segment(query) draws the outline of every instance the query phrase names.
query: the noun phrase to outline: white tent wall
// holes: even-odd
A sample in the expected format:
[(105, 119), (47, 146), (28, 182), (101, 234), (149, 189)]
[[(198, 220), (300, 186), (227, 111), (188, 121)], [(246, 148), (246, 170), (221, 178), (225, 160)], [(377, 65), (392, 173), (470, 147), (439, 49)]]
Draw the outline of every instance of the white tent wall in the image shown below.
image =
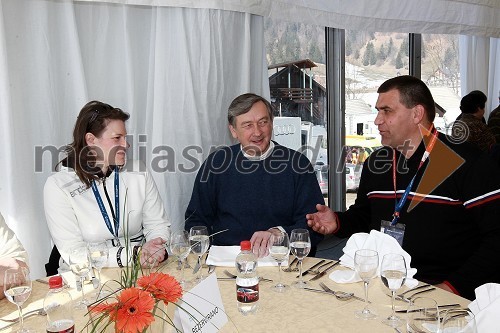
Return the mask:
[[(98, 99), (129, 112), (131, 116), (127, 126), (132, 146), (128, 154), (146, 161), (158, 186), (174, 228), (182, 228), (184, 211), (190, 196), (197, 165), (182, 153), (195, 156), (199, 162), (206, 157), (212, 146), (231, 143), (227, 128), (226, 109), (231, 100), (240, 93), (251, 91), (269, 97), (268, 81), (263, 36), (263, 17), (355, 30), (426, 33), (448, 33), (490, 38), (488, 61), (471, 56), (462, 68), (462, 80), (476, 73), (489, 73), (477, 79), (485, 82), (489, 94), (499, 89), (498, 40), (500, 33), (500, 1), (496, 0), (264, 0), (113, 0), (103, 1), (41, 0), (1, 0), (0, 5), (0, 136), (2, 143), (0, 150), (0, 210), (28, 250), (34, 277), (41, 276), (52, 245), (45, 221), (42, 192), (45, 180), (52, 172), (55, 163), (61, 158), (55, 151), (71, 141), (71, 132), (79, 110), (89, 100)], [(43, 155), (35, 154), (40, 147), (46, 148)]]
[[(0, 7), (0, 135), (4, 143), (0, 149), (0, 210), (27, 249), (34, 277), (42, 276), (52, 246), (43, 211), (43, 185), (63, 155), (56, 151), (72, 141), (71, 135), (78, 112), (85, 103), (94, 99), (103, 101), (130, 113), (132, 118), (127, 122), (130, 144), (129, 157), (143, 159), (152, 172), (174, 229), (183, 228), (185, 209), (191, 194), (194, 178), (200, 165), (192, 162), (191, 154), (201, 163), (214, 146), (231, 144), (231, 140), (227, 126), (227, 107), (233, 98), (244, 92), (254, 92), (270, 98), (263, 38), (263, 18), (252, 14), (208, 9), (167, 8), (64, 1), (2, 0)], [(37, 149), (43, 149), (43, 156)]]

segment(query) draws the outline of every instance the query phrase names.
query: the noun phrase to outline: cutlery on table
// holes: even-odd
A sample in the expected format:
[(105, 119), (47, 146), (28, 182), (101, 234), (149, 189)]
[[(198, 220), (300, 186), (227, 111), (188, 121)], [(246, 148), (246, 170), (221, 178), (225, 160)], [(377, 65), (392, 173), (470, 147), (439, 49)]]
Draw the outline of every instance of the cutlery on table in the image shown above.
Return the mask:
[(216, 266), (214, 265), (208, 265), (208, 274), (210, 274), (214, 271)]
[[(342, 292), (340, 291), (335, 291), (331, 289), (325, 284), (321, 282), (319, 284), (321, 288), (325, 291), (330, 293), (336, 296), (339, 295), (348, 295), (352, 294), (352, 298), (356, 299), (360, 301), (365, 302), (365, 300), (364, 299), (354, 295), (353, 293)], [(368, 303), (371, 303), (369, 300)]]
[[(303, 276), (307, 275), (309, 272), (310, 271), (321, 265), (321, 264), (326, 261), (323, 259), (321, 260), (317, 263), (308, 269), (303, 272), (302, 272), (301, 276)], [(299, 274), (297, 277), (298, 279), (300, 276)]]
[[(447, 304), (443, 305), (439, 305), (438, 308), (439, 310), (444, 309), (459, 307), (462, 306), (459, 304)], [(406, 313), (409, 312), (405, 309), (395, 310), (396, 313)], [(414, 312), (419, 310), (410, 310), (410, 312)]]
[(315, 276), (310, 279), (309, 281), (314, 281), (321, 278), (322, 277), (328, 272), (340, 263), (340, 261), (337, 261)]
[(314, 269), (307, 271), (311, 274), (319, 274), (323, 271), (321, 269), (331, 264), (332, 262), (333, 261), (328, 261), (324, 263), (315, 269)]
[(197, 262), (194, 267), (193, 270), (193, 274), (196, 274), (199, 270), (201, 267), (201, 259), (199, 260), (197, 260)]
[(405, 292), (395, 295), (403, 298), (405, 294), (421, 289), (429, 287), (431, 287), (431, 285), (429, 284), (422, 284), (422, 285), (415, 287), (405, 291)]
[[(237, 277), (237, 276), (233, 274), (226, 270), (224, 270), (224, 272), (228, 277), (232, 279), (236, 279)], [(259, 276), (259, 281), (272, 282), (273, 280), (260, 277)]]
[(285, 268), (281, 269), (285, 272), (291, 272), (295, 270), (292, 268), (293, 264), (297, 262), (298, 259), (295, 257), (292, 262), (291, 262), (287, 268)]
[(352, 293), (342, 293), (344, 292), (334, 293), (328, 292), (324, 290), (321, 290), (312, 288), (304, 287), (303, 289), (307, 291), (309, 291), (319, 293), (327, 294), (335, 297), (339, 300), (346, 301), (354, 297), (354, 294)]
[(401, 300), (406, 302), (410, 302), (413, 297), (418, 294), (427, 292), (437, 289), (434, 287), (430, 287), (430, 288), (423, 290), (418, 291), (412, 294), (411, 296), (407, 297), (404, 296), (402, 297), (398, 295), (395, 296), (395, 299)]

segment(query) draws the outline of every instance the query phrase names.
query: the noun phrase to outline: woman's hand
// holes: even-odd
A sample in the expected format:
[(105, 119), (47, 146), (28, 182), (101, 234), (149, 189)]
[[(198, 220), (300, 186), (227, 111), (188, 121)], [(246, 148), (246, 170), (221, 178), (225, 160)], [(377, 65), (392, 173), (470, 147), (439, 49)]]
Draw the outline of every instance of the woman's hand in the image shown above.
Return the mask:
[(160, 237), (147, 241), (142, 247), (141, 254), (140, 258), (141, 266), (149, 268), (152, 268), (157, 266), (165, 259), (166, 241)]

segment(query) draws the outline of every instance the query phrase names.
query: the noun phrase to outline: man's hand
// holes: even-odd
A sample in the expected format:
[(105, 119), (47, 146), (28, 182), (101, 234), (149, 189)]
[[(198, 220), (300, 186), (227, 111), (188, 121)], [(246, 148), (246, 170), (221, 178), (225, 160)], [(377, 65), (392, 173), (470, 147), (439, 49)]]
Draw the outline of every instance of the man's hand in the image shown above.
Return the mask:
[(166, 246), (165, 248), (166, 241), (159, 237), (146, 242), (142, 247), (140, 260), (142, 266), (145, 267), (152, 268), (158, 266), (160, 262), (162, 262), (165, 258), (165, 252)]
[(317, 212), (312, 214), (307, 214), (306, 217), (308, 225), (315, 231), (322, 234), (330, 234), (334, 232), (338, 228), (338, 224), (336, 216), (332, 210), (328, 207), (324, 205), (318, 204), (316, 206)]
[[(0, 289), (3, 289), (3, 285), (4, 281), (3, 277), (6, 270), (9, 269), (18, 269), (22, 267), (28, 268), (27, 264), (25, 262), (12, 258), (4, 258), (0, 260)], [(0, 295), (0, 299), (3, 299), (5, 296), (3, 292)]]
[[(270, 247), (269, 241), (274, 229), (269, 229), (271, 230), (263, 231), (258, 231), (253, 234), (250, 240), (252, 246), (252, 250), (254, 254), (260, 258), (267, 256), (269, 253), (269, 245)], [(281, 232), (278, 229), (277, 232)]]

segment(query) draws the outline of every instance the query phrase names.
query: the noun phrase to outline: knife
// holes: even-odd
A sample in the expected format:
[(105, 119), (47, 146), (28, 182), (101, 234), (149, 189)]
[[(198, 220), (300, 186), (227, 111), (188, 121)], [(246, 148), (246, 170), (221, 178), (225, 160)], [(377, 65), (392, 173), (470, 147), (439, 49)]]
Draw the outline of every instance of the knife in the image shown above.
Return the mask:
[(322, 264), (325, 260), (325, 259), (320, 260), (318, 263), (317, 263), (305, 271), (301, 273), (303, 274), (297, 276), (298, 279), (300, 276), (304, 276), (308, 274), (310, 270), (312, 270)]
[(193, 269), (193, 274), (196, 274), (199, 270), (201, 267), (201, 257), (197, 262)]
[(310, 279), (309, 281), (314, 281), (322, 277), (329, 271), (339, 264), (340, 262), (341, 261), (337, 261), (320, 273)]
[[(442, 305), (438, 306), (438, 309), (443, 309), (447, 308), (460, 307), (460, 304), (445, 304), (447, 305)], [(399, 313), (406, 313), (409, 311), (405, 310), (397, 310), (394, 312)], [(410, 312), (414, 312), (421, 311), (418, 309), (414, 309), (416, 310), (410, 310)]]

